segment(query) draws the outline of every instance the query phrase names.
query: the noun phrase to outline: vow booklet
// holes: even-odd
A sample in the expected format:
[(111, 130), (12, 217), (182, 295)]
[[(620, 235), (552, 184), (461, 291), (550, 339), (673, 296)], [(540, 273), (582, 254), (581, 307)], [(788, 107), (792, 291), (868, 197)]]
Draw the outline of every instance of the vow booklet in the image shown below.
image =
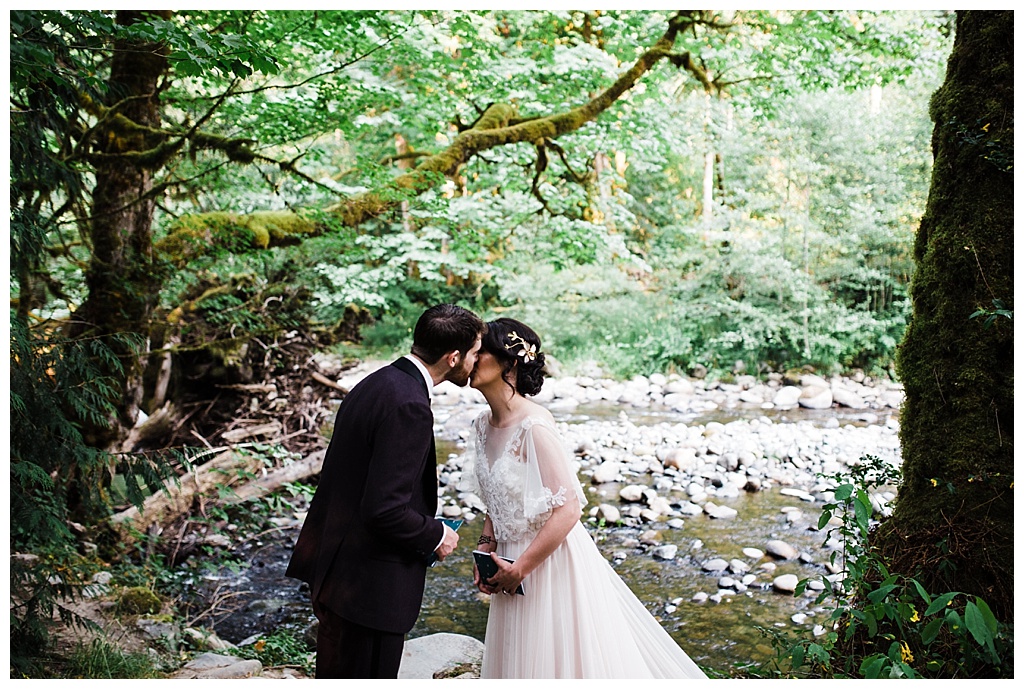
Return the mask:
[[(474, 550), (473, 554), (481, 579), (485, 583), (492, 577), (498, 573), (498, 566), (491, 557), (490, 554), (482, 551)], [(515, 593), (521, 595), (525, 595), (524, 589), (521, 582)], [(511, 564), (515, 561), (506, 557), (498, 556), (502, 559)]]
[[(451, 519), (445, 518), (440, 520), (456, 532), (459, 529), (463, 523), (463, 519)], [(435, 551), (428, 556), (427, 563), (429, 567), (433, 567), (440, 561)]]

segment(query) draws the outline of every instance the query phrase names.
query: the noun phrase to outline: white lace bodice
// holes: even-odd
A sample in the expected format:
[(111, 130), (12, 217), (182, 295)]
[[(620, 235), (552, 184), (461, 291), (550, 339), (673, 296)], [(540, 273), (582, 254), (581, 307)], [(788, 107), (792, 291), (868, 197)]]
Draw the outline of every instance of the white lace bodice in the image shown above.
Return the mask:
[(474, 471), (480, 494), (492, 522), (496, 539), (500, 541), (516, 541), (535, 536), (545, 524), (553, 509), (563, 505), (575, 494), (582, 510), (585, 500), (571, 463), (571, 457), (560, 441), (557, 430), (547, 418), (530, 415), (517, 425), (509, 428), (497, 428), (489, 425), (490, 412), (486, 411), (474, 421)]

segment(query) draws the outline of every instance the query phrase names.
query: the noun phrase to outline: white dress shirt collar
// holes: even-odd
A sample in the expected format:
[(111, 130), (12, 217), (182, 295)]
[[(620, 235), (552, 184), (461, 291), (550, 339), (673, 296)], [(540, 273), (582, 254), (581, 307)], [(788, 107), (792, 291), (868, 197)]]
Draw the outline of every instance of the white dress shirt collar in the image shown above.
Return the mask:
[(431, 376), (425, 365), (416, 357), (408, 353), (405, 358), (413, 362), (424, 378), (427, 388), (429, 398), (432, 402), (434, 384)]

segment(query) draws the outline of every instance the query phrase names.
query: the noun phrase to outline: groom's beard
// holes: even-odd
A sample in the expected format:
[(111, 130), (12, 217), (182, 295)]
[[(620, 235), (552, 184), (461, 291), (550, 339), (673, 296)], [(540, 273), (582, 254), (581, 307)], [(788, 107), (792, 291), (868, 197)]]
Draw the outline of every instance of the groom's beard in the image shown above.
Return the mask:
[(446, 377), (446, 380), (460, 387), (465, 387), (468, 383), (474, 367), (472, 366), (467, 366), (468, 360), (463, 359), (460, 363), (459, 367), (452, 369)]

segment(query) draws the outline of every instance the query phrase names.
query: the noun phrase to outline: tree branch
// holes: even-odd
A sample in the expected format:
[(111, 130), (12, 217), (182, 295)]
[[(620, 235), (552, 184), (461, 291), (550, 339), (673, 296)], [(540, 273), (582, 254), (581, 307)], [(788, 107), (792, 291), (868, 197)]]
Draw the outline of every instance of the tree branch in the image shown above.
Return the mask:
[[(550, 141), (579, 129), (609, 108), (663, 58), (669, 57), (679, 31), (696, 20), (686, 12), (679, 12), (670, 19), (666, 32), (625, 72), (607, 89), (579, 107), (547, 116), (523, 119), (511, 104), (493, 103), (485, 109), (473, 126), (459, 133), (445, 150), (426, 157), (413, 169), (396, 177), (383, 187), (362, 193), (326, 208), (348, 227), (355, 227), (386, 212), (402, 201), (420, 194), (440, 184), (442, 180), (455, 174), (460, 166), (482, 152), (499, 147), (526, 142)], [(195, 226), (199, 218), (193, 215), (190, 226), (180, 228), (156, 245), (157, 251), (173, 251), (177, 261), (186, 261), (209, 250), (220, 239), (213, 236), (210, 228), (200, 232)], [(311, 234), (323, 233), (327, 228), (318, 226)]]

